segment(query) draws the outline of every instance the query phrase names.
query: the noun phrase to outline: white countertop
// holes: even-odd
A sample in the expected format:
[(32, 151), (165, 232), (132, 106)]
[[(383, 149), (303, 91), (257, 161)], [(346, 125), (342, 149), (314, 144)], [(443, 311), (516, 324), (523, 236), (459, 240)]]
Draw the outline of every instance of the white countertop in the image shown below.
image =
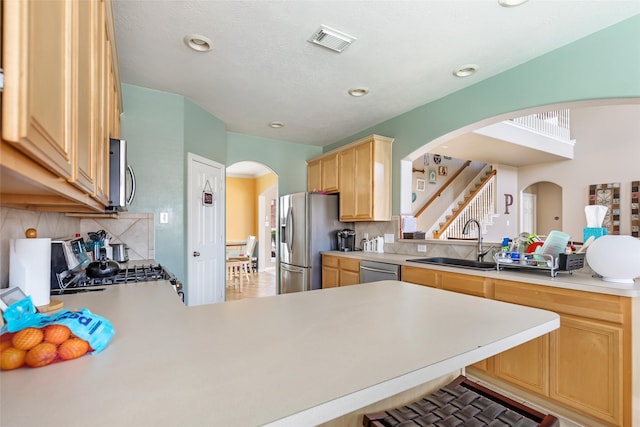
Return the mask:
[(558, 328), (559, 316), (550, 312), (393, 281), (191, 307), (184, 307), (167, 281), (113, 286), (101, 292), (62, 296), (66, 308), (86, 308), (110, 320), (117, 333), (104, 352), (36, 369), (23, 369), (1, 372), (0, 423), (3, 427), (44, 425), (53, 426), (250, 426), (270, 424), (300, 426), (317, 424), (451, 372)]
[(556, 277), (552, 278), (548, 271), (536, 271), (529, 269), (515, 270), (507, 268), (500, 270), (483, 271), (464, 268), (431, 264), (424, 264), (407, 261), (411, 259), (428, 258), (432, 256), (366, 252), (360, 251), (347, 252), (333, 251), (322, 252), (332, 255), (349, 257), (364, 260), (376, 261), (409, 266), (492, 278), (575, 290), (628, 297), (640, 297), (640, 280), (636, 279), (633, 285), (629, 285), (607, 282), (579, 270), (575, 270), (571, 273), (564, 271), (559, 271)]

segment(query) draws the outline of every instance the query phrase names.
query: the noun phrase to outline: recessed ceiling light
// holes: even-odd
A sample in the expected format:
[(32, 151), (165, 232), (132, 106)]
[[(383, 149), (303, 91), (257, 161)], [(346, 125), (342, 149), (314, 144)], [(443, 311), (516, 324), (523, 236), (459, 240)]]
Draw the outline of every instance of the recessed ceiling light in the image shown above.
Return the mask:
[(275, 121), (274, 122), (270, 122), (269, 125), (271, 128), (278, 129), (284, 127), (284, 123)]
[(369, 90), (365, 88), (352, 88), (348, 90), (349, 95), (353, 96), (354, 97), (361, 97), (367, 95), (369, 92)]
[(529, 0), (498, 0), (499, 5), (505, 7), (514, 7), (519, 6), (527, 2)]
[(457, 77), (467, 77), (472, 75), (479, 69), (478, 65), (474, 64), (466, 64), (458, 68), (453, 71), (453, 75)]
[(196, 34), (192, 34), (184, 37), (184, 41), (186, 45), (192, 49), (200, 52), (204, 52), (208, 51), (212, 49), (212, 41), (208, 38), (204, 36)]

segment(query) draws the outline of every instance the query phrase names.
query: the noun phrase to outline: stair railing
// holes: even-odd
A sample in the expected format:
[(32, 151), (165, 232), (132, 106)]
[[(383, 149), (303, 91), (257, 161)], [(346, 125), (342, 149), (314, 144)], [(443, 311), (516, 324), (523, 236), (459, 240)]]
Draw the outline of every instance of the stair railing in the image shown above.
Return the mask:
[(430, 199), (426, 201), (424, 205), (415, 213), (414, 217), (418, 218), (437, 198), (441, 196), (444, 192), (467, 167), (471, 164), (471, 160), (467, 160), (440, 188)]
[(481, 184), (451, 216), (447, 220), (438, 230), (434, 232), (434, 238), (438, 239), (459, 238), (461, 239), (470, 237), (462, 234), (462, 230), (466, 222), (470, 219), (477, 219), (483, 226), (483, 230), (479, 230), (478, 233), (486, 231), (486, 224), (490, 222), (493, 216), (496, 212), (496, 193), (497, 181), (496, 176), (497, 172), (494, 168), (484, 179)]

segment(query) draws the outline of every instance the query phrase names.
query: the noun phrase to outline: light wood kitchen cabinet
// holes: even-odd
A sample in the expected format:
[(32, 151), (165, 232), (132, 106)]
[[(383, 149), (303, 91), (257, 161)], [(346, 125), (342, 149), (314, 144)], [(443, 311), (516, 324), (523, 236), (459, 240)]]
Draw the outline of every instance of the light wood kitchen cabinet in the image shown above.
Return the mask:
[(321, 191), (330, 194), (339, 192), (338, 181), (338, 157), (337, 152), (326, 156), (309, 161), (307, 168), (307, 187), (308, 191), (313, 192)]
[(353, 258), (336, 256), (334, 255), (322, 254), (322, 289), (332, 287), (352, 285), (360, 283), (359, 268), (359, 260)]
[(117, 55), (110, 41), (114, 36), (111, 2), (107, 0), (53, 0), (44, 2), (8, 0), (2, 3), (4, 33), (2, 50), (5, 84), (2, 101), (2, 140), (0, 148), (0, 199), (3, 206), (25, 209), (67, 212), (103, 212), (108, 202), (108, 135), (119, 135), (119, 118), (121, 103)]
[[(552, 401), (612, 425), (631, 425), (632, 390), (631, 333), (631, 305), (630, 298), (505, 281), (495, 280), (495, 299), (555, 311), (561, 316), (561, 327), (549, 335), (549, 344), (541, 342), (542, 337), (524, 345), (495, 356), (495, 376), (544, 395)], [(535, 352), (539, 357), (534, 357), (530, 352)]]
[(391, 149), (392, 139), (376, 135), (372, 135), (355, 142), (347, 148), (338, 151), (340, 203), (340, 221), (388, 221), (391, 217)]
[(308, 161), (307, 174), (307, 191), (322, 191), (328, 193), (339, 193), (340, 207), (340, 220), (349, 222), (358, 221), (389, 221), (391, 217), (391, 175), (392, 155), (391, 146), (394, 139), (376, 135), (371, 135), (321, 156)]
[(3, 23), (5, 33), (3, 39), (3, 65), (5, 72), (5, 86), (3, 97), (2, 137), (32, 159), (61, 177), (68, 179), (72, 177), (73, 169), (74, 144), (71, 136), (72, 126), (71, 107), (74, 90), (73, 86), (72, 37), (74, 6), (70, 1), (45, 1), (39, 2), (8, 0), (3, 2)]
[(402, 265), (401, 268), (401, 275), (402, 281), (436, 288), (441, 288), (440, 277), (440, 271)]

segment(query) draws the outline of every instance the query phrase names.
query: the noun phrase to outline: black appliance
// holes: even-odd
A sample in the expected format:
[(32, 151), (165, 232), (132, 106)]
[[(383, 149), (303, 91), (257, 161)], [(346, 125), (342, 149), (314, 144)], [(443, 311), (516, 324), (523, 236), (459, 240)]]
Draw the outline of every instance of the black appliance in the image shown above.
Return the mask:
[(344, 229), (337, 232), (337, 246), (339, 251), (345, 251), (343, 252), (351, 251), (355, 251), (355, 231), (351, 229)]

